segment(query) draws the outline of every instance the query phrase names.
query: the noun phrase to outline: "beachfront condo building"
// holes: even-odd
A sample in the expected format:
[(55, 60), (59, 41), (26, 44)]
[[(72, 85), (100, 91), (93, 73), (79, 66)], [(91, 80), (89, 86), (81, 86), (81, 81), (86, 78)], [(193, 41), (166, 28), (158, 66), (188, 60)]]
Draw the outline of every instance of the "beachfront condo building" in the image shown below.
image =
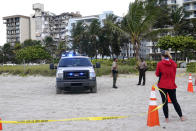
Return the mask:
[(184, 8), (186, 12), (190, 12), (188, 14), (187, 19), (191, 19), (196, 18), (196, 0), (184, 0), (183, 3)]
[(4, 23), (5, 25), (6, 23), (6, 27), (7, 43), (17, 43), (17, 42), (21, 43), (25, 41), (26, 39), (30, 39), (30, 17), (21, 15), (15, 15), (11, 16), (3, 17)]

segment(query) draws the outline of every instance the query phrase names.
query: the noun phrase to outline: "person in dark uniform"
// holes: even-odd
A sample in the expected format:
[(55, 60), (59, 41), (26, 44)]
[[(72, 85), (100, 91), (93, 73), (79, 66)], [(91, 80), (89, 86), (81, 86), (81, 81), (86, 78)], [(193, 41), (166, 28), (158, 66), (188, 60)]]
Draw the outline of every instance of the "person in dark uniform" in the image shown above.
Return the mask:
[(165, 93), (163, 94), (160, 90), (162, 101), (163, 104), (166, 100), (166, 102), (163, 107), (163, 111), (165, 116), (165, 121), (168, 122), (169, 122), (168, 116), (169, 118), (168, 107), (168, 101), (166, 99), (164, 94), (167, 94), (168, 93), (174, 107), (174, 108), (179, 116), (182, 122), (183, 121), (185, 120), (182, 114), (181, 108), (179, 104), (178, 103), (176, 95), (176, 89), (177, 87), (175, 83), (176, 72), (177, 64), (173, 61), (171, 56), (169, 52), (167, 51), (163, 51), (162, 50), (161, 55), (162, 60), (157, 64), (156, 73), (155, 73), (157, 77), (159, 77), (158, 87)]
[(141, 61), (139, 63), (139, 68), (138, 66), (139, 72), (139, 81), (137, 85), (141, 85), (142, 77), (143, 79), (143, 84), (142, 84), (144, 87), (145, 83), (145, 73), (147, 69), (147, 65), (143, 58), (140, 58)]
[(118, 74), (118, 67), (117, 62), (117, 58), (114, 58), (112, 65), (112, 69), (110, 70), (112, 70), (113, 82), (113, 88), (118, 88), (116, 85), (117, 78)]

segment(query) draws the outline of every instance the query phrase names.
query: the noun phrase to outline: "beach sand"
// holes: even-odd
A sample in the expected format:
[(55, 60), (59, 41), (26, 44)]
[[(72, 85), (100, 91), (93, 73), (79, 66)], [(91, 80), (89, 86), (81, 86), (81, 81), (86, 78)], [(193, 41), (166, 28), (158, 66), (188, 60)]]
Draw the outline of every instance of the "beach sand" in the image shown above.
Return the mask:
[[(196, 131), (196, 100), (195, 85), (194, 88), (194, 93), (187, 93), (188, 79), (188, 74), (182, 74), (186, 70), (182, 69), (178, 69), (176, 81), (177, 87), (177, 98), (186, 119), (187, 121), (181, 122), (172, 104), (169, 104), (169, 118), (170, 122), (166, 124), (162, 109), (159, 110), (159, 114), (160, 126), (152, 127), (147, 127), (147, 116), (149, 99), (152, 85), (156, 83), (158, 79), (154, 74), (154, 72), (147, 71), (146, 76), (146, 86), (137, 86), (138, 80), (138, 76), (133, 74), (129, 75), (119, 75), (117, 82), (118, 89), (112, 89), (112, 76), (103, 76), (97, 78), (98, 89), (98, 93), (94, 94), (86, 92), (80, 93), (73, 93), (55, 94), (55, 77), (51, 77), (33, 76), (23, 77), (7, 75), (0, 75), (0, 118), (3, 120), (15, 121), (13, 120), (54, 120), (70, 118), (88, 117), (107, 116), (129, 116), (128, 118), (108, 120), (98, 121), (80, 121), (58, 122), (45, 123), (27, 124), (3, 124), (3, 130), (8, 131), (172, 131), (176, 130), (181, 131)], [(157, 102), (159, 106), (161, 103), (160, 93), (156, 90)]]

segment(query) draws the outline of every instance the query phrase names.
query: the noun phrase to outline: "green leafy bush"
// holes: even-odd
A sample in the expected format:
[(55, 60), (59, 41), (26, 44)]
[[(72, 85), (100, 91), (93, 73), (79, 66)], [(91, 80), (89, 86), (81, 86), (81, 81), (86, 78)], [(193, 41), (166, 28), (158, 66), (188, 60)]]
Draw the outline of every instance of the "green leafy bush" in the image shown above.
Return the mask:
[(112, 59), (94, 59), (90, 61), (93, 62), (91, 63), (95, 65), (96, 62), (98, 62), (102, 65), (111, 66), (113, 61)]
[[(138, 71), (135, 66), (123, 65), (119, 66), (118, 65), (118, 70), (119, 74), (126, 74), (137, 73)], [(102, 65), (100, 69), (95, 69), (97, 76), (106, 75), (112, 74), (111, 73), (111, 66)]]
[(22, 63), (23, 60), (25, 60), (25, 62), (34, 62), (40, 60), (45, 60), (50, 58), (50, 57), (49, 53), (45, 51), (43, 47), (39, 46), (28, 46), (30, 47), (26, 47), (22, 49), (20, 49), (20, 50), (16, 52), (16, 58), (19, 63)]
[[(132, 59), (128, 59), (122, 60), (124, 59), (118, 59), (118, 65), (126, 65), (135, 66), (136, 64), (137, 63), (135, 58), (130, 58)], [(101, 63), (103, 65), (111, 66), (113, 62), (113, 60), (111, 59), (94, 59), (90, 61), (94, 64), (97, 62)]]
[(146, 61), (148, 67), (148, 71), (152, 71), (156, 70), (157, 63), (159, 62), (155, 61)]
[(189, 72), (196, 73), (196, 62), (192, 63), (187, 64), (187, 72)]

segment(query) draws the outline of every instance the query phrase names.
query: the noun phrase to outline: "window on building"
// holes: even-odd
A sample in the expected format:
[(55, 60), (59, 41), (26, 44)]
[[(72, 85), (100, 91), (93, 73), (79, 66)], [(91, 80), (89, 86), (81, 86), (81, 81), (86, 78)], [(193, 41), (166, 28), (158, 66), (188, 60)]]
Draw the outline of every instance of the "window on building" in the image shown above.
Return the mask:
[(75, 25), (75, 23), (72, 23), (71, 26), (74, 27)]
[(184, 0), (184, 2), (187, 2), (191, 0), (189, 0)]
[(94, 20), (92, 19), (88, 19), (84, 21), (88, 22), (92, 22)]
[(160, 0), (160, 5), (164, 5), (167, 4), (167, 0), (162, 0), (161, 2)]
[(185, 18), (189, 18), (191, 14), (189, 12), (185, 12)]
[(19, 34), (21, 32), (18, 30), (16, 30), (16, 33)]
[(189, 10), (190, 8), (190, 4), (185, 4), (184, 7), (185, 10)]
[(171, 3), (175, 4), (176, 2), (176, 0), (171, 0)]
[(176, 7), (175, 5), (170, 7), (174, 10), (178, 9), (177, 8), (177, 6)]
[(17, 37), (16, 40), (18, 43), (20, 41), (19, 37)]
[(194, 3), (194, 9), (196, 9), (196, 3)]
[(19, 18), (15, 18), (15, 21), (18, 22), (19, 22)]
[(194, 17), (196, 17), (196, 11), (194, 11)]

